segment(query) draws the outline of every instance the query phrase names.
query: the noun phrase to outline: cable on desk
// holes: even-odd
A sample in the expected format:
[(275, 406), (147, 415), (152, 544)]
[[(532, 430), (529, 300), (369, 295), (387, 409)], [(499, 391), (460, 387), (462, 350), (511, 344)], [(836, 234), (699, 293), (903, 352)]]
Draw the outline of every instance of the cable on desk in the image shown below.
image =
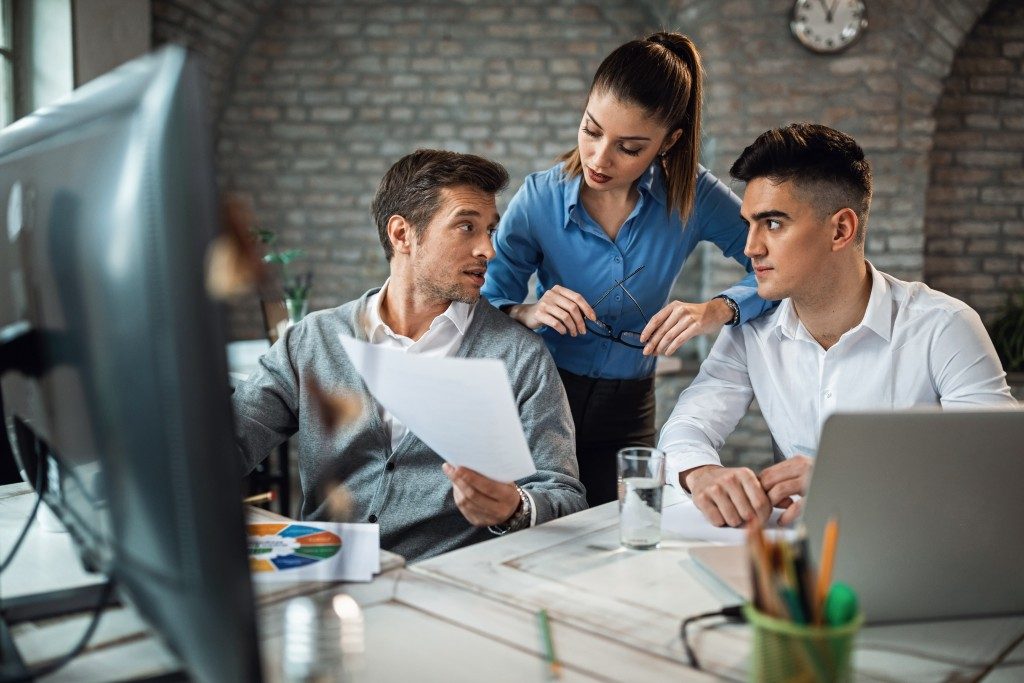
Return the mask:
[(1005, 647), (993, 661), (975, 677), (970, 680), (975, 682), (980, 681), (987, 676), (999, 666), (1003, 663), (1006, 658), (1024, 641), (1024, 633), (1021, 633), (1018, 637)]
[(688, 639), (687, 627), (692, 623), (716, 617), (724, 617), (728, 622), (745, 623), (746, 620), (743, 614), (741, 604), (724, 608), (718, 611), (705, 613), (688, 617), (682, 621), (680, 628), (682, 642), (689, 661), (690, 666), (698, 670), (702, 669)]
[(110, 578), (104, 585), (98, 602), (94, 609), (89, 625), (78, 643), (66, 654), (50, 663), (27, 671), (19, 675), (9, 676), (0, 674), (0, 683), (20, 683), (33, 681), (39, 678), (52, 674), (67, 664), (76, 657), (84, 650), (95, 631), (97, 627), (104, 608), (108, 603), (115, 584), (114, 578)]
[(37, 497), (29, 516), (17, 539), (14, 543), (9, 554), (0, 564), (0, 574), (5, 570), (16, 555), (29, 531), (37, 513), (42, 500), (42, 491), (45, 468), (44, 461), (40, 458), (37, 464), (37, 468), (35, 490)]

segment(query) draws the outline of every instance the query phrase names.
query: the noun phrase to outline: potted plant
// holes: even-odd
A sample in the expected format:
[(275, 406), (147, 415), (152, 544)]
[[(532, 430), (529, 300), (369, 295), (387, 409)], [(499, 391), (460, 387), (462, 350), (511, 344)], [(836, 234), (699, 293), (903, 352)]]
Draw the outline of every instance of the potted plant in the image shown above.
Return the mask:
[(999, 316), (990, 326), (990, 333), (996, 350), (1005, 370), (1009, 374), (1019, 375), (1024, 372), (1024, 290), (1012, 294), (1008, 297), (1007, 304)]
[(307, 271), (300, 274), (294, 274), (292, 264), (297, 260), (305, 256), (305, 252), (301, 249), (276, 249), (277, 235), (273, 230), (255, 229), (254, 233), (258, 241), (265, 246), (266, 252), (263, 258), (264, 262), (280, 269), (280, 282), (283, 295), (283, 301), (287, 314), (288, 325), (294, 324), (301, 320), (308, 311), (312, 277), (312, 271)]

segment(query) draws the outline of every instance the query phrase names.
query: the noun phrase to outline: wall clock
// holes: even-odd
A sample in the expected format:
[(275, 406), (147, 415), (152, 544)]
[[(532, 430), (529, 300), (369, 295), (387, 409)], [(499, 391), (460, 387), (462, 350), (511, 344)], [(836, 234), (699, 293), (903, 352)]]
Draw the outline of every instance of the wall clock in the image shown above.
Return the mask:
[(864, 33), (867, 27), (867, 12), (864, 0), (796, 0), (793, 6), (790, 29), (794, 37), (805, 47), (816, 53), (829, 54), (836, 53), (846, 49)]

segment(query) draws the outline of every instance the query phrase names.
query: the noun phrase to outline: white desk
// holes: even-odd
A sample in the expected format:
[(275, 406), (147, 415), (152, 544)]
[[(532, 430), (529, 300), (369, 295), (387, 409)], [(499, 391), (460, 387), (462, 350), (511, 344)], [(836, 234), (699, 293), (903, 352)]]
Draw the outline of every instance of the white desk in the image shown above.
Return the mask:
[[(612, 503), (551, 522), (532, 530), (463, 549), (410, 566), (410, 572), (448, 583), (505, 606), (527, 612), (546, 606), (557, 632), (567, 628), (599, 638), (603, 647), (624, 646), (646, 654), (649, 667), (644, 670), (643, 680), (671, 680), (694, 672), (678, 665), (686, 660), (678, 630), (682, 617), (715, 610), (733, 601), (702, 574), (688, 557), (688, 549), (700, 544), (669, 535), (657, 551), (628, 551), (618, 548), (617, 505)], [(988, 669), (1008, 646), (1024, 637), (1024, 616), (867, 627), (859, 636), (853, 663), (857, 680), (938, 681), (973, 680)], [(738, 625), (703, 628), (691, 626), (691, 641), (705, 670), (720, 677), (745, 680), (749, 627)], [(565, 643), (559, 637), (559, 654), (568, 667), (621, 680), (636, 678), (636, 671), (620, 667), (601, 650)], [(473, 614), (468, 597), (463, 604), (435, 604), (433, 614), (486, 628), (489, 614)], [(1024, 680), (1024, 645), (1020, 644), (985, 680)]]
[[(738, 625), (691, 631), (698, 655), (713, 676), (687, 668), (679, 636), (680, 618), (720, 606), (723, 595), (699, 578), (688, 557), (689, 542), (669, 538), (657, 551), (633, 552), (617, 549), (617, 509), (613, 503), (403, 568), (394, 556), (383, 557), (384, 572), (371, 583), (340, 586), (362, 606), (366, 630), (366, 649), (356, 681), (530, 681), (546, 679), (534, 612), (547, 607), (565, 681), (702, 681), (745, 678), (748, 629)], [(993, 663), (1003, 650), (1024, 632), (1024, 617), (867, 628), (860, 636), (854, 662), (858, 681), (934, 681), (973, 680)], [(130, 609), (118, 608), (106, 613), (87, 653), (45, 681), (115, 681), (173, 670), (174, 659)], [(63, 581), (92, 581), (60, 558), (71, 552), (66, 536), (35, 530), (4, 579), (4, 596), (13, 580), (22, 592), (36, 582), (52, 587)], [(279, 681), (283, 610), (288, 596), (324, 590), (335, 592), (340, 587), (313, 583), (289, 588), (259, 586), (259, 630), (267, 680)], [(16, 639), (30, 665), (64, 652), (82, 632), (89, 617), (85, 615), (15, 628)], [(0, 547), (7, 548), (33, 501), (23, 485), (0, 487)], [(1021, 644), (985, 680), (1024, 680), (1024, 648)]]

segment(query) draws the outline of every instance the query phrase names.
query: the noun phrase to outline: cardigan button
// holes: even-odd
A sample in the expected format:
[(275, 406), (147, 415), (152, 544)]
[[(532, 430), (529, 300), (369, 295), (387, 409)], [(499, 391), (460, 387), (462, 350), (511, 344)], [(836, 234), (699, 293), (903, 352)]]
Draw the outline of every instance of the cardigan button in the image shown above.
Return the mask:
[(371, 514), (368, 518), (369, 523), (376, 523), (378, 518), (375, 514)]

